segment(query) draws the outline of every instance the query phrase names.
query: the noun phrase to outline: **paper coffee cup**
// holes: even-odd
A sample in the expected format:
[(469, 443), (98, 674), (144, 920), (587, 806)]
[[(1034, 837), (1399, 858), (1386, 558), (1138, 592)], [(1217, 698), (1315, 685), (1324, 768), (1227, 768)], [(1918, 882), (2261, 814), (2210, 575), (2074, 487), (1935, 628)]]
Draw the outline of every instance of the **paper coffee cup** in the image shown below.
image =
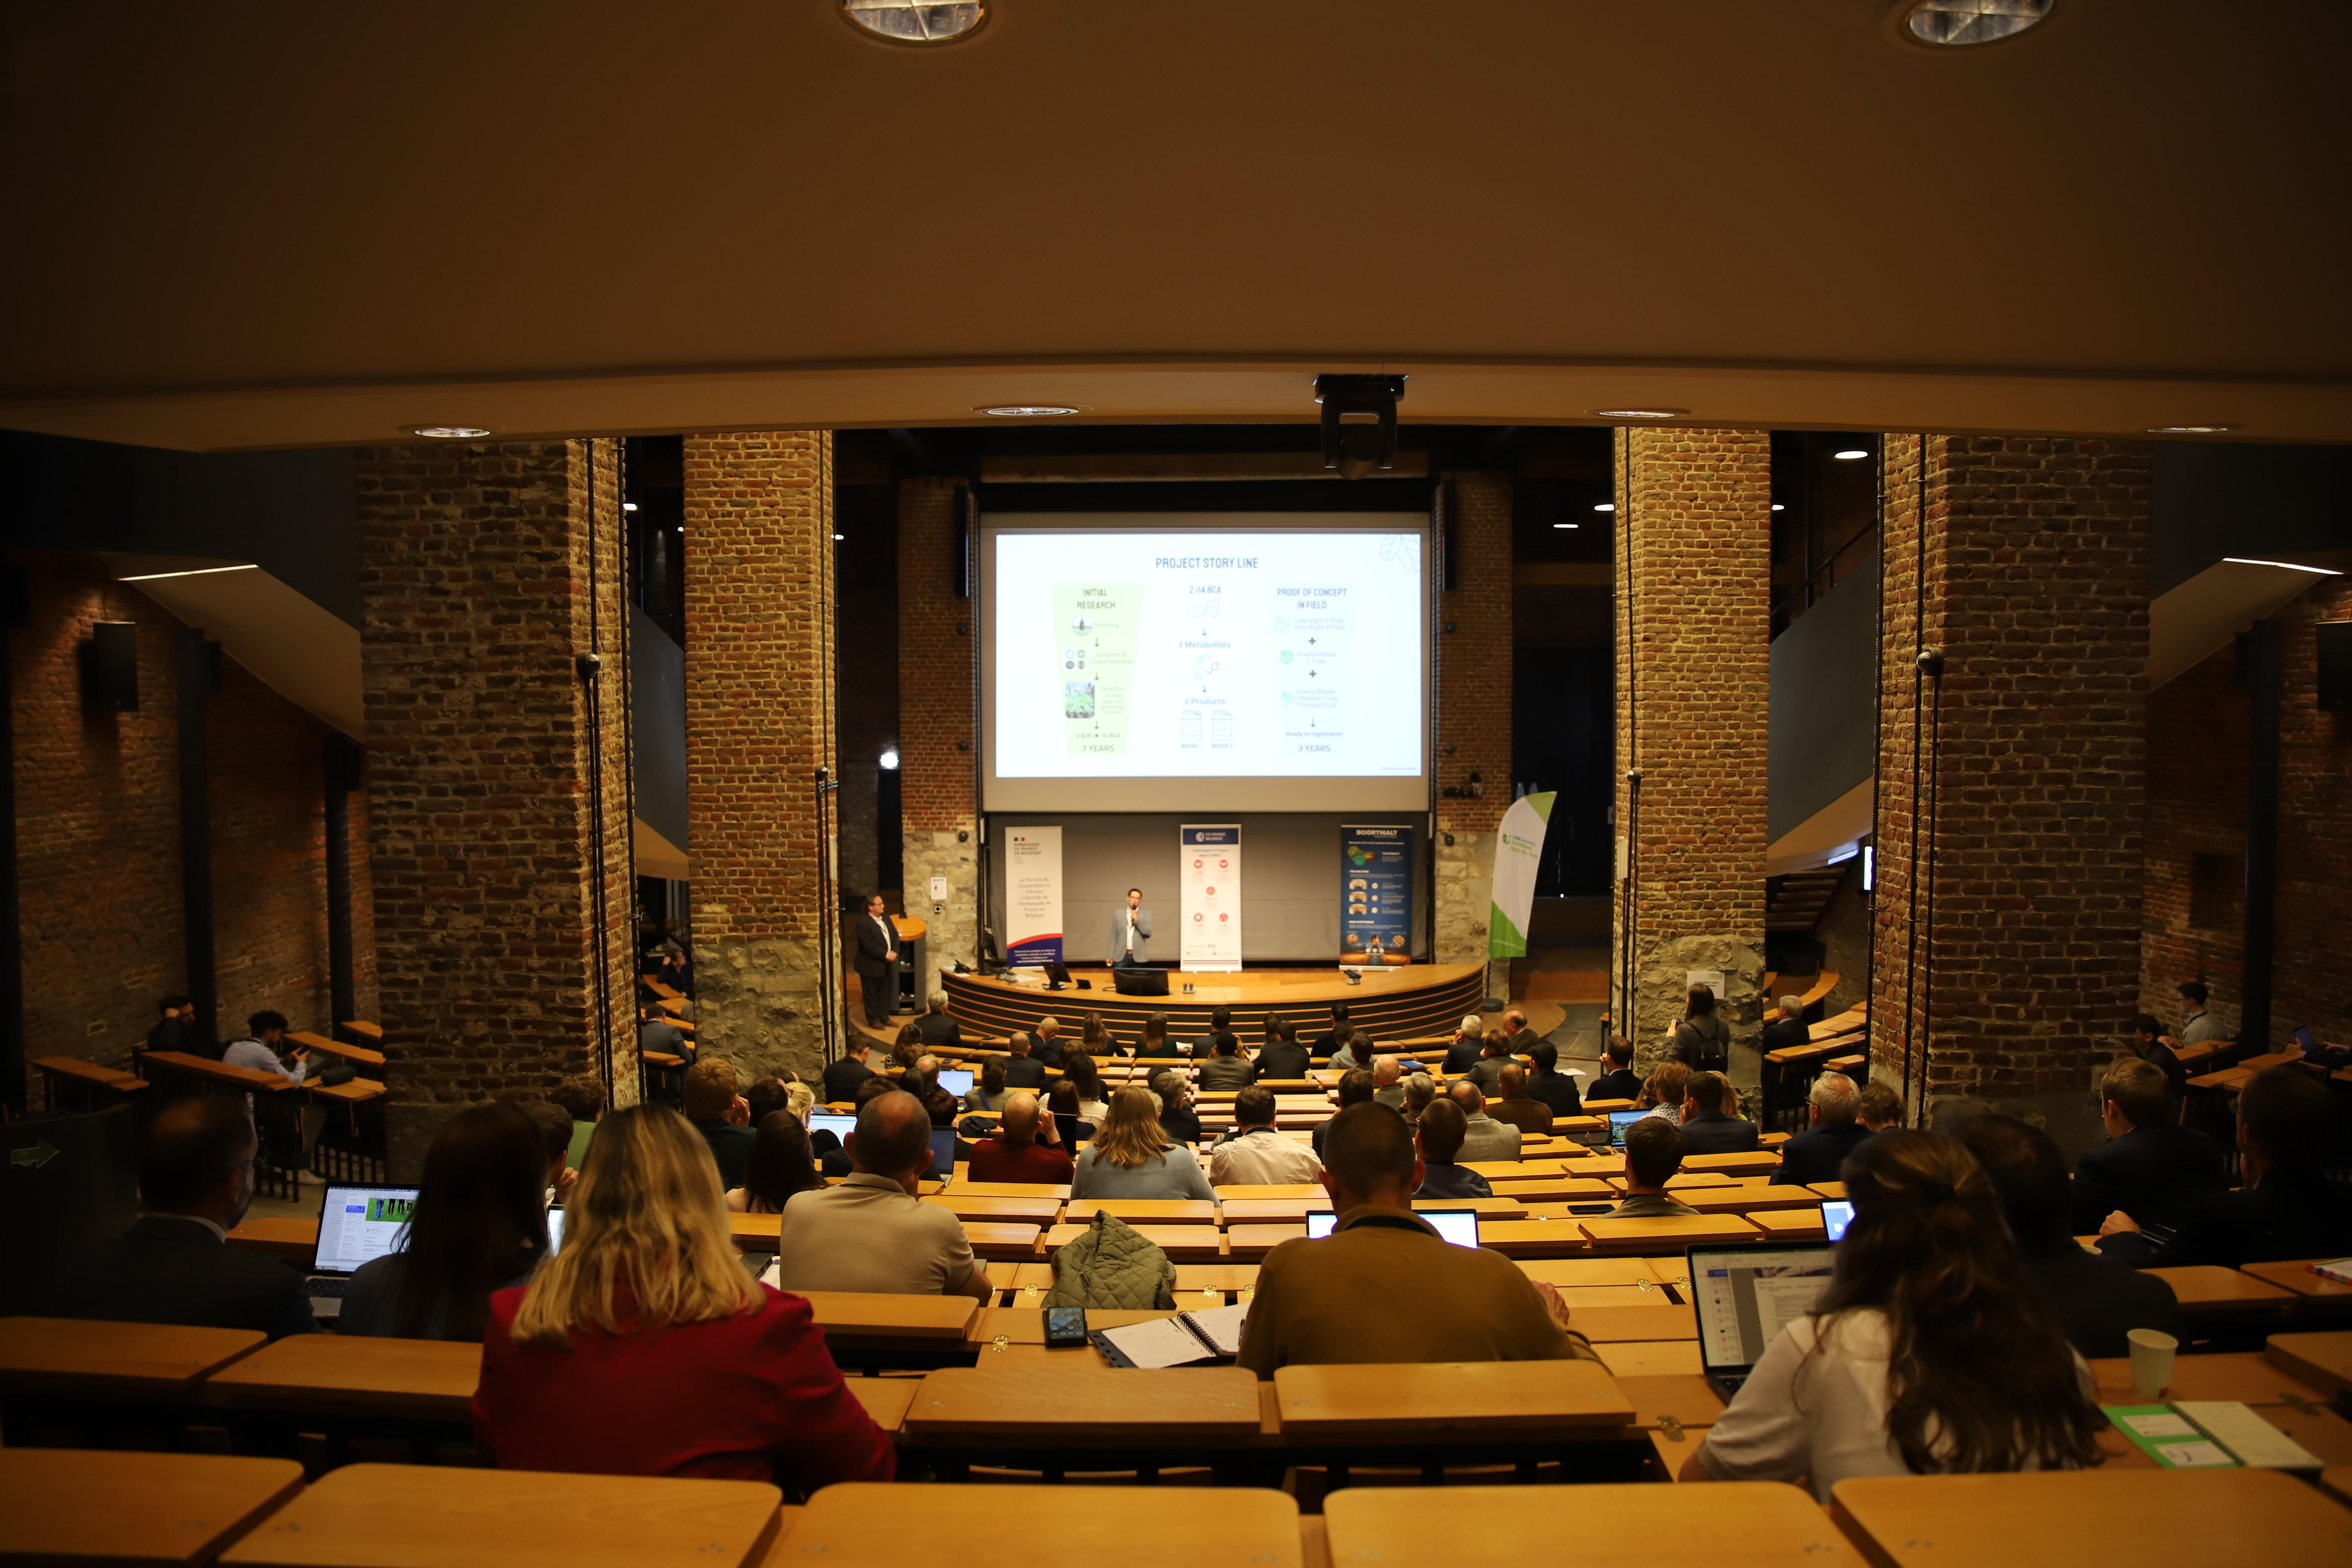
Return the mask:
[(2148, 1329), (2134, 1329), (2127, 1333), (2134, 1396), (2142, 1403), (2161, 1400), (2168, 1394), (2179, 1341), (2167, 1334)]

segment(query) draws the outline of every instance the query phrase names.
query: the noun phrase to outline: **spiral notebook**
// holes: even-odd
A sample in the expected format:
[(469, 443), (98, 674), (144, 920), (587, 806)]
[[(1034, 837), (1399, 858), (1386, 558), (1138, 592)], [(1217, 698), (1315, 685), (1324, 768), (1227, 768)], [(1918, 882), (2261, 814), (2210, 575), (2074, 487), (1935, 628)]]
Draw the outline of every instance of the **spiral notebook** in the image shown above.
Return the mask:
[(1235, 1305), (1199, 1312), (1181, 1311), (1171, 1317), (1089, 1331), (1088, 1339), (1112, 1366), (1156, 1369), (1231, 1359), (1237, 1356), (1247, 1305)]

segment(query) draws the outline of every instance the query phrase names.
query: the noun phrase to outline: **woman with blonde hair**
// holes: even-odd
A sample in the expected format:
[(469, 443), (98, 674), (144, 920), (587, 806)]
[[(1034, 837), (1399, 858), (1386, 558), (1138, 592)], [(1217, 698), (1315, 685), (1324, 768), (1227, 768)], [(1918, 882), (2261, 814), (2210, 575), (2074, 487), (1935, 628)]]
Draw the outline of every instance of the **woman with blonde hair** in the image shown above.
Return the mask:
[(752, 1280), (733, 1248), (715, 1163), (696, 1129), (666, 1107), (643, 1103), (605, 1115), (568, 1205), (564, 1245), (527, 1286), (494, 1294), (473, 1410), (478, 1448), (501, 1468), (768, 1480), (802, 1495), (836, 1481), (892, 1479), (895, 1450), (845, 1386), (804, 1300)]
[(1077, 1155), (1071, 1190), (1073, 1198), (1161, 1198), (1213, 1200), (1215, 1194), (1192, 1149), (1171, 1144), (1160, 1123), (1160, 1102), (1149, 1089), (1129, 1083), (1110, 1094), (1105, 1117), (1090, 1145)]

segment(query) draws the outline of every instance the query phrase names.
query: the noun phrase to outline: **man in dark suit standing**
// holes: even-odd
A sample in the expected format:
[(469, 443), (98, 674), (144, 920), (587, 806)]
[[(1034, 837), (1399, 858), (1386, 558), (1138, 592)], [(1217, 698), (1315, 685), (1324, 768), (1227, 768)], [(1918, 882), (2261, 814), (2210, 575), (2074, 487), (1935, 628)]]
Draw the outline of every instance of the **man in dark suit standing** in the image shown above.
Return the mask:
[(1619, 1036), (1612, 1039), (1605, 1049), (1603, 1060), (1604, 1070), (1586, 1092), (1585, 1099), (1591, 1100), (1638, 1100), (1642, 1091), (1642, 1079), (1630, 1068), (1633, 1049), (1630, 1041)]
[(1753, 1122), (1727, 1113), (1723, 1108), (1729, 1090), (1727, 1080), (1714, 1071), (1694, 1074), (1685, 1087), (1685, 1110), (1681, 1127), (1685, 1137), (1688, 1154), (1698, 1155), (1755, 1152), (1759, 1147), (1758, 1129)]
[(138, 1178), (143, 1213), (121, 1237), (73, 1256), (50, 1272), (39, 1289), (39, 1313), (57, 1317), (252, 1330), (275, 1337), (317, 1331), (301, 1276), (271, 1258), (226, 1246), (226, 1235), (241, 1222), (254, 1196), (257, 1136), (242, 1097), (207, 1095), (182, 1100), (157, 1112), (142, 1142)]
[(2116, 1062), (2107, 1071), (2101, 1088), (2103, 1117), (2111, 1141), (2085, 1152), (2079, 1160), (2065, 1217), (2072, 1236), (2095, 1233), (2110, 1214), (2124, 1211), (2141, 1226), (2175, 1231), (2192, 1205), (2225, 1187), (2222, 1152), (2203, 1131), (2170, 1124), (2171, 1104), (2164, 1072), (2154, 1063), (2135, 1057)]
[(1824, 1071), (1816, 1078), (1809, 1095), (1809, 1128), (1790, 1140), (1782, 1148), (1781, 1163), (1770, 1179), (1773, 1184), (1808, 1185), (1839, 1180), (1843, 1161), (1872, 1132), (1858, 1122), (1859, 1089), (1850, 1078), (1840, 1072)]
[(898, 933), (885, 911), (885, 901), (878, 892), (866, 899), (864, 914), (856, 924), (857, 949), (853, 966), (861, 978), (861, 993), (866, 1023), (878, 1029), (888, 1026), (898, 997), (899, 949)]

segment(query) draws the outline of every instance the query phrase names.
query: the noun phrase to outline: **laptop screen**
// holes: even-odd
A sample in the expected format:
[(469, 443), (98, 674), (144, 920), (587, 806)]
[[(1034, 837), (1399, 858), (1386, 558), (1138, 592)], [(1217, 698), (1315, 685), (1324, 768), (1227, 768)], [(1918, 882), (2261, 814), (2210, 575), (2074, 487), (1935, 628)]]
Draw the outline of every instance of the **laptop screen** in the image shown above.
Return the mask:
[(973, 1087), (974, 1076), (971, 1069), (941, 1068), (937, 1077), (938, 1087), (960, 1099), (970, 1092)]
[(1716, 1247), (1692, 1247), (1688, 1251), (1691, 1285), (1697, 1319), (1703, 1363), (1710, 1372), (1743, 1372), (1754, 1365), (1788, 1322), (1809, 1312), (1831, 1283), (1833, 1253), (1826, 1245), (1795, 1244)]
[(1827, 1200), (1822, 1203), (1821, 1207), (1827, 1240), (1833, 1243), (1840, 1240), (1853, 1219), (1854, 1205), (1848, 1200)]
[(934, 1129), (930, 1135), (931, 1161), (931, 1177), (944, 1180), (951, 1174), (955, 1157), (956, 1130), (952, 1127)]
[(398, 1249), (398, 1239), (413, 1208), (419, 1189), (411, 1186), (329, 1184), (324, 1193), (313, 1263), (315, 1273), (349, 1274), (366, 1262)]
[(1648, 1116), (1650, 1112), (1638, 1110), (1609, 1111), (1611, 1145), (1620, 1149), (1624, 1147), (1626, 1131), (1633, 1123)]
[[(1416, 1210), (1416, 1216), (1431, 1225), (1444, 1240), (1458, 1246), (1475, 1247), (1479, 1245), (1477, 1232), (1477, 1213), (1474, 1210)], [(1307, 1234), (1310, 1239), (1326, 1237), (1331, 1235), (1336, 1224), (1336, 1213), (1329, 1210), (1310, 1210), (1307, 1215)]]
[(813, 1112), (808, 1119), (807, 1131), (812, 1134), (821, 1131), (830, 1131), (845, 1146), (855, 1130), (856, 1117), (848, 1114)]

